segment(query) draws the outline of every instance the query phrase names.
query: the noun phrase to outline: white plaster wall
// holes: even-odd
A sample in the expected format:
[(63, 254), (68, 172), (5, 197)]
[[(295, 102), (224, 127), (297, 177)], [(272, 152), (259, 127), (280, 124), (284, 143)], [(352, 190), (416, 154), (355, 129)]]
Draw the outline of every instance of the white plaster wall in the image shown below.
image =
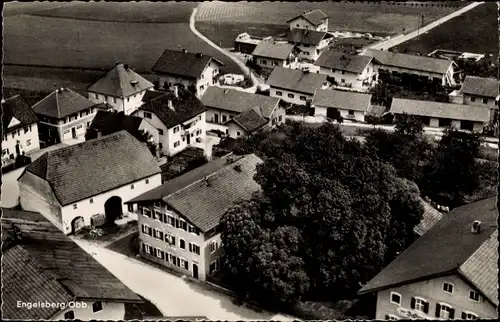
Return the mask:
[(111, 321), (123, 320), (125, 315), (125, 307), (124, 303), (110, 302), (102, 302), (102, 310), (94, 313), (92, 307), (93, 302), (74, 301), (83, 307), (76, 308), (70, 308), (68, 307), (53, 316), (50, 320), (64, 320), (64, 314), (69, 311), (73, 311), (75, 319), (86, 321), (93, 320), (113, 320)]
[[(206, 111), (182, 123), (184, 126), (192, 122), (196, 123), (186, 130), (182, 130), (182, 126), (178, 125), (179, 129), (175, 134), (174, 131), (175, 127), (169, 128), (167, 133), (168, 141), (168, 147), (169, 155), (173, 155), (183, 150), (189, 146), (200, 148), (205, 150), (206, 134), (207, 129), (206, 118)], [(184, 137), (184, 142), (182, 135), (184, 134), (188, 135), (185, 133), (188, 132), (190, 136), (190, 145), (187, 144), (187, 139), (188, 138)], [(196, 138), (201, 138), (201, 142), (196, 142)], [(176, 147), (174, 147), (175, 142), (181, 143)], [(201, 130), (201, 134), (196, 134), (197, 130)]]
[[(270, 96), (273, 97), (279, 98), (284, 101), (286, 102), (295, 104), (300, 105), (306, 105), (306, 101), (308, 99), (312, 99), (314, 95), (310, 94), (306, 94), (298, 93), (281, 89), (273, 88), (275, 87), (270, 87)], [(295, 95), (294, 96), (293, 98), (288, 97), (288, 93), (289, 94)], [(301, 96), (305, 96), (306, 100), (302, 100), (300, 98)], [(278, 91), (282, 93), (282, 95), (278, 95)]]
[(197, 86), (196, 84), (197, 92), (197, 97), (200, 98), (202, 97), (208, 87), (214, 85), (218, 82), (213, 78), (220, 74), (220, 70), (221, 66), (219, 63), (212, 59), (209, 64), (208, 64), (200, 77), (197, 81)]
[(406, 73), (411, 74), (422, 76), (426, 76), (432, 78), (437, 78), (441, 79), (442, 83), (442, 85), (446, 85), (445, 79), (445, 75), (447, 74), (433, 73), (423, 71), (419, 71), (411, 69), (407, 69), (398, 67), (384, 65), (380, 67), (380, 69), (385, 70), (392, 72)]
[(45, 124), (49, 128), (58, 133), (62, 143), (66, 143), (71, 140), (73, 140), (72, 132), (72, 128), (75, 128), (77, 138), (85, 137), (86, 131), (92, 122), (96, 114), (97, 109), (91, 108), (88, 115), (81, 117), (79, 113), (78, 114), (76, 120), (71, 121), (64, 124), (62, 120), (59, 120), (58, 125), (51, 124), (39, 122)]
[[(232, 138), (244, 137), (245, 136), (248, 134), (244, 129), (235, 122), (234, 121), (228, 123), (228, 135)], [(239, 132), (239, 136), (238, 134)]]
[(308, 21), (301, 17), (299, 17), (290, 22), (290, 29), (304, 29), (320, 31), (325, 31), (326, 33), (328, 26), (328, 19), (324, 19), (326, 20), (321, 24), (319, 26), (315, 27)]
[(143, 119), (140, 125), (139, 126), (139, 130), (144, 130), (148, 132), (152, 137), (153, 141), (158, 144), (159, 142), (159, 133), (158, 129), (151, 124), (148, 120), (143, 118)]
[[(349, 115), (349, 110), (347, 109), (341, 109), (339, 108), (338, 110), (340, 114), (344, 119), (351, 120), (355, 120), (359, 122), (364, 122), (365, 120), (365, 112), (358, 111), (354, 111), (354, 115)], [(328, 108), (327, 107), (317, 106), (313, 106), (315, 114), (315, 116), (321, 116), (326, 117)]]
[(97, 104), (100, 103), (107, 103), (113, 107), (116, 111), (125, 113), (125, 115), (130, 115), (142, 105), (142, 99), (145, 93), (148, 89), (152, 89), (153, 87), (144, 90), (132, 95), (124, 98), (120, 97), (114, 97), (93, 92), (88, 92), (88, 98), (93, 102)]
[[(15, 147), (18, 140), (21, 146), (21, 150), (26, 153), (40, 149), (40, 145), (38, 131), (38, 127), (36, 123), (30, 124), (31, 128), (30, 130), (28, 126), (5, 133), (2, 138), (2, 150), (8, 150), (8, 155), (13, 154), (17, 156)], [(27, 142), (30, 139), (30, 144), (28, 147)], [(12, 133), (15, 133), (15, 138), (12, 137)], [(25, 133), (25, 129), (29, 129), (27, 133)]]

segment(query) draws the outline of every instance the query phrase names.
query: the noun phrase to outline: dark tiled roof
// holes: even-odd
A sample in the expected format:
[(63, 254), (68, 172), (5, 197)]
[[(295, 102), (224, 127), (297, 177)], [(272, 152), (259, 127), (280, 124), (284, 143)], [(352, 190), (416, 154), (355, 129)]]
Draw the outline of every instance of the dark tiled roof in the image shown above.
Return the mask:
[(317, 46), (328, 34), (325, 32), (321, 32), (312, 30), (298, 29), (293, 29), (287, 32), (287, 41), (291, 43), (304, 44), (312, 45)]
[(116, 97), (128, 97), (137, 93), (153, 87), (153, 84), (129, 68), (125, 68), (124, 64), (118, 64), (112, 69), (102, 78), (88, 88), (88, 91)]
[[(164, 92), (161, 96), (157, 96), (144, 103), (139, 109), (154, 113), (164, 124), (168, 128), (174, 127), (206, 111), (205, 107), (197, 97), (187, 89), (178, 89), (178, 97), (175, 96), (173, 92)], [(168, 102), (172, 100), (172, 105), (174, 109), (169, 108)]]
[(286, 22), (288, 23), (296, 19), (301, 17), (305, 19), (315, 26), (317, 26), (321, 24), (323, 19), (328, 18), (328, 17), (324, 12), (319, 9), (318, 9), (305, 13), (304, 13)]
[(189, 78), (199, 78), (207, 65), (212, 60), (216, 61), (221, 65), (225, 65), (213, 57), (209, 56), (186, 52), (166, 49), (161, 56), (152, 69), (153, 72), (183, 76)]
[[(477, 258), (481, 258), (480, 254), (475, 254), (482, 245), (487, 242), (496, 230), (497, 220), (496, 197), (479, 201), (454, 209), (446, 215), (362, 288), (359, 293), (372, 292), (400, 285), (404, 285), (442, 275), (457, 273), (467, 275), (463, 271), (463, 265), (471, 265), (465, 270), (468, 272), (479, 271), (483, 265), (491, 266), (490, 264), (478, 262)], [(482, 221), (480, 234), (471, 233), (471, 225), (476, 220)], [(490, 276), (495, 279), (486, 282), (496, 286), (498, 282), (496, 271), (494, 274), (486, 273), (482, 276)], [(479, 256), (467, 264), (468, 260), (475, 256)], [(482, 293), (487, 293), (488, 289), (479, 289)]]
[(417, 226), (415, 226), (413, 231), (418, 235), (420, 236), (422, 235), (434, 226), (438, 221), (442, 219), (443, 215), (442, 213), (437, 210), (428, 203), (423, 200), (421, 200), (422, 203), (424, 208), (424, 212), (421, 220)]
[(440, 118), (444, 118), (458, 120), (465, 120), (479, 122), (489, 122), (489, 115), (490, 111), (488, 107), (457, 104), (428, 101), (394, 98), (391, 104), (390, 113), (399, 114), (408, 113), (406, 114)]
[(453, 62), (446, 59), (442, 59), (423, 56), (419, 56), (407, 54), (395, 53), (387, 51), (383, 51), (370, 49), (364, 55), (373, 57), (379, 61), (382, 65), (391, 66), (428, 72), (445, 74)]
[(325, 49), (322, 53), (316, 62), (315, 65), (328, 68), (350, 72), (355, 73), (361, 73), (366, 67), (374, 58), (368, 56), (354, 55), (347, 54), (340, 51), (335, 50), (331, 49)]
[(125, 115), (122, 113), (98, 111), (95, 116), (90, 126), (85, 135), (86, 140), (94, 139), (98, 137), (98, 132), (100, 132), (102, 136), (108, 135), (123, 130), (125, 130), (131, 134), (139, 140), (141, 139), (139, 127), (143, 119), (139, 117)]
[[(38, 122), (38, 118), (32, 108), (28, 104), (20, 95), (16, 95), (5, 100), (2, 104), (2, 127), (4, 135), (9, 130), (14, 130), (16, 128), (32, 124)], [(13, 118), (17, 119), (20, 123), (19, 125), (11, 127), (10, 129), (8, 127)]]
[(269, 119), (280, 100), (279, 98), (270, 97), (262, 95), (244, 92), (233, 89), (225, 89), (213, 86), (210, 86), (205, 92), (200, 101), (207, 107), (236, 112), (240, 113), (251, 109), (258, 108), (261, 110), (264, 117)]
[(484, 97), (488, 97), (495, 98), (499, 95), (500, 85), (500, 81), (496, 79), (491, 78), (487, 78), (472, 76), (467, 76), (464, 81), (461, 89), (462, 93), (467, 94), (471, 94)]
[(19, 210), (11, 208), (5, 208), (1, 207), (2, 214), (2, 218), (9, 219), (19, 219), (33, 221), (41, 221), (48, 222), (48, 221), (44, 216), (39, 213), (35, 212)]
[(26, 170), (48, 181), (62, 206), (81, 200), (153, 175), (161, 172), (146, 144), (139, 141), (126, 131), (121, 131), (100, 138), (48, 152), (27, 167)]
[(252, 109), (239, 114), (232, 119), (225, 123), (234, 122), (240, 126), (246, 131), (250, 133), (264, 126), (269, 122), (253, 109)]
[(315, 73), (305, 72), (298, 70), (280, 67), (276, 67), (271, 74), (266, 83), (272, 87), (273, 87), (304, 93), (313, 95), (317, 88), (318, 90), (326, 81), (326, 75), (319, 74)]
[(146, 102), (149, 101), (154, 98), (164, 95), (164, 93), (166, 92), (162, 91), (149, 90), (145, 92), (142, 98), (142, 102)]
[(36, 114), (37, 114), (59, 119), (90, 108), (95, 105), (95, 104), (83, 96), (71, 90), (72, 89), (62, 88), (64, 89), (59, 89), (53, 92), (32, 107)]
[(372, 95), (370, 94), (354, 92), (335, 90), (324, 90), (318, 89), (315, 94), (312, 104), (313, 106), (330, 107), (334, 108), (352, 110), (366, 112), (371, 104), (371, 99)]
[(261, 41), (257, 46), (252, 53), (253, 56), (257, 56), (262, 57), (278, 59), (284, 60), (288, 58), (294, 49), (294, 45), (287, 43), (283, 43), (271, 41)]

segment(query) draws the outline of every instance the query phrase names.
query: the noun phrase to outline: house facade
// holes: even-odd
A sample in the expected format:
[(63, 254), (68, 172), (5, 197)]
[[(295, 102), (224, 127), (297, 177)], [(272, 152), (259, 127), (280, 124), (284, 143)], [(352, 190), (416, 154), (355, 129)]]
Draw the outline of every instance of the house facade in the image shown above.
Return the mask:
[(147, 90), (153, 89), (154, 85), (150, 82), (135, 72), (126, 64), (116, 64), (114, 68), (109, 71), (106, 75), (88, 88), (88, 99), (97, 104), (102, 103), (108, 103), (116, 112), (122, 112), (126, 115), (132, 114), (142, 103), (142, 97)]
[(27, 167), (23, 173), (18, 179), (21, 205), (25, 210), (36, 211), (41, 213), (66, 234), (74, 233), (86, 226), (95, 226), (102, 221), (111, 222), (134, 214), (134, 210), (126, 206), (123, 202), (141, 194), (148, 190), (161, 185), (161, 171), (146, 145), (136, 139), (126, 131), (120, 131), (104, 137), (75, 145), (48, 152)]
[(227, 134), (229, 137), (236, 138), (249, 135), (259, 130), (264, 129), (269, 123), (260, 113), (257, 108), (243, 112), (239, 114), (225, 123), (227, 127)]
[(166, 155), (171, 156), (183, 150), (188, 147), (193, 147), (205, 150), (206, 144), (206, 108), (195, 95), (190, 92), (189, 90), (175, 87), (173, 92), (150, 92), (146, 94), (144, 104), (133, 115), (144, 119), (158, 130), (158, 147), (160, 152)]
[(40, 140), (48, 146), (59, 143), (67, 143), (84, 138), (87, 129), (90, 125), (97, 111), (96, 104), (83, 96), (67, 88), (61, 88), (56, 90), (34, 105), (33, 109), (39, 119), (39, 134)]
[[(221, 260), (223, 253), (221, 242), (219, 221), (226, 209), (238, 201), (250, 199), (253, 192), (259, 191), (260, 187), (253, 179), (256, 165), (262, 161), (253, 154), (242, 157), (218, 159), (193, 170), (127, 202), (131, 204), (137, 204), (139, 213), (138, 218), (140, 245), (140, 252), (144, 258), (182, 273), (190, 277), (204, 281), (209, 276), (221, 270)], [(238, 181), (238, 185), (233, 184)]]
[(273, 40), (268, 40), (260, 42), (252, 53), (254, 63), (264, 69), (271, 70), (277, 67), (291, 68), (295, 68), (297, 61), (297, 57), (295, 52), (294, 45), (290, 44), (286, 42), (277, 42)]
[(337, 114), (334, 110), (338, 111), (343, 119), (361, 122), (365, 122), (365, 115), (371, 105), (371, 94), (360, 93), (336, 90), (317, 90), (313, 99), (311, 106), (314, 110), (314, 115), (332, 118), (335, 118)]
[(159, 76), (159, 88), (167, 90), (173, 90), (175, 86), (181, 86), (194, 92), (198, 98), (202, 97), (207, 88), (218, 83), (218, 78), (221, 72), (221, 69), (224, 64), (211, 56), (207, 56), (201, 53), (188, 53), (186, 50), (174, 51), (167, 48), (151, 70)]
[(290, 30), (295, 29), (302, 29), (319, 31), (326, 32), (328, 31), (328, 17), (325, 13), (318, 9), (316, 10), (309, 11), (287, 21), (289, 25)]
[(21, 96), (18, 95), (2, 101), (2, 167), (14, 163), (17, 156), (25, 154), (40, 149), (40, 145), (38, 131), (38, 118), (32, 109), (28, 104)]
[(251, 55), (257, 46), (263, 39), (264, 38), (260, 37), (252, 36), (247, 33), (242, 33), (237, 36), (234, 43), (234, 50), (235, 52), (239, 52), (245, 54)]
[(326, 32), (322, 31), (318, 31), (303, 29), (291, 29), (287, 34), (287, 41), (295, 46), (298, 50), (298, 58), (312, 62), (315, 62), (319, 57), (322, 52), (329, 44), (333, 40), (333, 36)]
[(499, 91), (500, 87), (500, 81), (496, 79), (471, 76), (467, 76), (464, 81), (460, 90), (463, 100), (463, 104), (474, 106), (488, 107), (490, 110), (490, 123), (494, 123), (498, 115), (498, 99), (500, 95)]

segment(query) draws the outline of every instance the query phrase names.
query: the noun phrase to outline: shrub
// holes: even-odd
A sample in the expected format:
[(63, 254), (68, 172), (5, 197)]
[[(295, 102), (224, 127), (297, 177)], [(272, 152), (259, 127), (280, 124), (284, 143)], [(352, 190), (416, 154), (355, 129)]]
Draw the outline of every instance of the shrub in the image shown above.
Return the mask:
[(296, 301), (291, 307), (293, 314), (302, 319), (309, 320), (342, 320), (346, 318), (341, 312), (325, 306), (318, 303), (307, 301), (309, 302)]

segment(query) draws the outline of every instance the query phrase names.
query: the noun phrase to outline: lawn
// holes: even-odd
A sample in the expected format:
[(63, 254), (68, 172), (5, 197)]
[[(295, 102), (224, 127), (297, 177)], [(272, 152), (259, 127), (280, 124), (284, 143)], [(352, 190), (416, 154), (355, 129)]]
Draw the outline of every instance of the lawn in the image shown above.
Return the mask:
[(402, 44), (394, 48), (400, 52), (419, 52), (426, 55), (436, 49), (442, 49), (480, 53), (489, 53), (497, 55), (499, 50), (498, 46), (499, 42), (498, 37), (498, 8), (496, 2), (487, 2), (433, 29), (427, 33)]

